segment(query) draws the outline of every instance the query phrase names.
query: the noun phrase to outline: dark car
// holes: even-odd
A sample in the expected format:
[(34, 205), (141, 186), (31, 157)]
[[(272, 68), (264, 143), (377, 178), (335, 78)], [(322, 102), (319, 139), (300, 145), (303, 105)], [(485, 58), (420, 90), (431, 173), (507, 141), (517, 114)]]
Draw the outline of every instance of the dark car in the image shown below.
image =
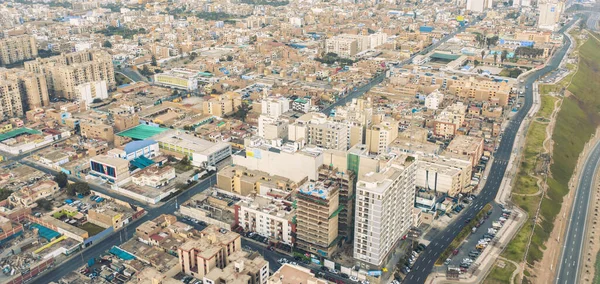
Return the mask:
[(326, 268), (328, 267), (322, 266), (319, 268), (324, 271), (328, 271), (330, 269)]
[(339, 275), (343, 278), (347, 278), (346, 279), (350, 277), (346, 274), (344, 273), (342, 273)]

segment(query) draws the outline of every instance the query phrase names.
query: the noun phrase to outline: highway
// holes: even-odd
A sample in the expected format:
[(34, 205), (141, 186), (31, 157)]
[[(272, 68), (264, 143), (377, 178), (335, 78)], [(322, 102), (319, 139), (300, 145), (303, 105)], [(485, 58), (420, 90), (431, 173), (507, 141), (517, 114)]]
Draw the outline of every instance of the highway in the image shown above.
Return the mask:
[[(431, 271), (435, 262), (456, 236), (465, 227), (465, 221), (474, 218), (477, 213), (482, 209), (484, 205), (493, 201), (498, 191), (506, 170), (509, 159), (513, 149), (513, 145), (520, 126), (532, 106), (533, 100), (532, 86), (535, 81), (558, 67), (562, 59), (565, 55), (571, 43), (568, 37), (565, 36), (565, 43), (561, 49), (557, 52), (546, 66), (531, 74), (525, 81), (525, 100), (522, 107), (513, 117), (504, 131), (503, 138), (494, 156), (494, 160), (491, 166), (490, 173), (484, 186), (477, 198), (473, 201), (472, 205), (466, 208), (464, 213), (459, 216), (450, 224), (445, 228), (437, 233), (424, 251), (420, 255), (413, 266), (413, 270), (406, 276), (403, 283), (424, 283)], [(563, 26), (559, 32), (562, 33), (575, 22), (575, 19)]]
[(580, 177), (572, 209), (569, 220), (569, 225), (564, 237), (565, 244), (561, 255), (556, 284), (563, 283), (567, 284), (574, 283), (578, 283), (579, 268), (581, 260), (583, 244), (585, 236), (586, 224), (591, 191), (593, 190), (593, 183), (600, 159), (600, 142), (595, 147), (587, 159)]

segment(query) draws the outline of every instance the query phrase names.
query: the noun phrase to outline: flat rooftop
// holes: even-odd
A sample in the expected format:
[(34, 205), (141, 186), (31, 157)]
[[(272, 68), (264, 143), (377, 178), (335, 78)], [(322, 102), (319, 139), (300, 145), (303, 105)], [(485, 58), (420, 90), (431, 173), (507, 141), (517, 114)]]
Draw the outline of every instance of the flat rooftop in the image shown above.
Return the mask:
[(161, 133), (170, 129), (165, 128), (150, 126), (141, 124), (116, 134), (119, 136), (128, 137), (134, 140), (144, 140)]

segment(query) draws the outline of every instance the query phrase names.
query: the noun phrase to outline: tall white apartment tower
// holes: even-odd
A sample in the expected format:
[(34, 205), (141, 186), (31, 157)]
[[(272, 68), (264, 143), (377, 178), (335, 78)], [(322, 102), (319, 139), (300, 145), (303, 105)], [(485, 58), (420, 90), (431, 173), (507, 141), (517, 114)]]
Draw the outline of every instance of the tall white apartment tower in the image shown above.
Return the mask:
[(416, 163), (414, 157), (398, 154), (387, 168), (377, 173), (368, 173), (359, 177), (356, 188), (355, 232), (353, 258), (368, 264), (373, 268), (382, 268), (388, 256), (394, 249), (400, 239), (407, 234), (413, 223), (413, 213), (415, 194), (415, 187)]

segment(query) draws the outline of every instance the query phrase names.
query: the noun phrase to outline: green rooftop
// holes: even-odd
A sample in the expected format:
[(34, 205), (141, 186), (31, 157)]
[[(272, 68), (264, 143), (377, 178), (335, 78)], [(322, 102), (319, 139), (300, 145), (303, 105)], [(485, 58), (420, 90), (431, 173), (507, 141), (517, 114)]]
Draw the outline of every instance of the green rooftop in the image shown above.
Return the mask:
[(170, 129), (165, 128), (150, 126), (141, 124), (134, 127), (116, 134), (120, 136), (132, 138), (134, 140), (144, 140), (159, 134)]
[(2, 134), (0, 134), (0, 142), (8, 139), (16, 137), (23, 134), (39, 134), (42, 132), (28, 128), (18, 128)]
[(459, 58), (460, 56), (461, 55), (457, 55), (442, 53), (434, 53), (434, 54), (430, 56), (433, 59), (452, 60), (455, 60)]

